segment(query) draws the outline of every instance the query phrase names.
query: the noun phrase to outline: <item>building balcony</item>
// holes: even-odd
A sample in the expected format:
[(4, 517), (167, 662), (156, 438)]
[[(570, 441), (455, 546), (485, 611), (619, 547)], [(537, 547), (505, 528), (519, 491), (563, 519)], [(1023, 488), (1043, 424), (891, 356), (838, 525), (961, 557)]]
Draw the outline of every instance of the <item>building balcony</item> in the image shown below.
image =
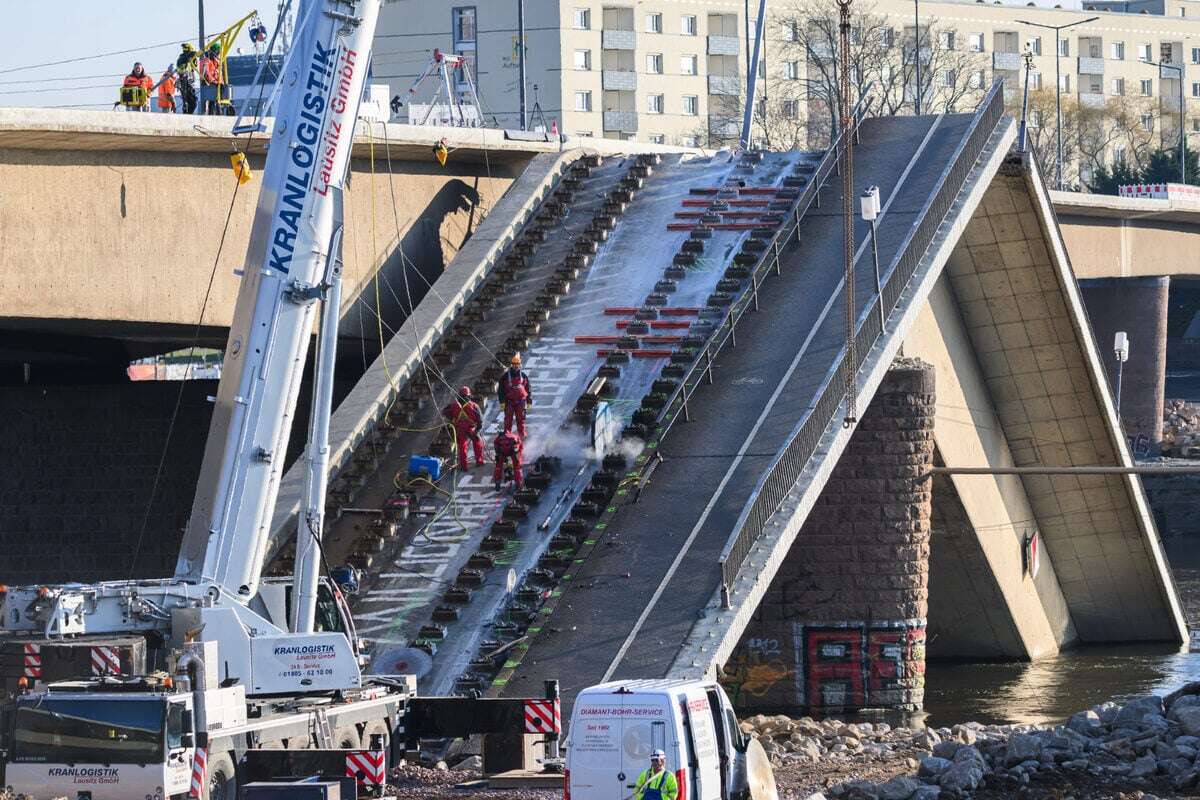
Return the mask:
[(1079, 101), (1080, 105), (1089, 108), (1102, 108), (1106, 106), (1106, 100), (1105, 95), (1101, 93), (1081, 92), (1079, 95)]
[(738, 123), (726, 117), (713, 117), (709, 116), (708, 125), (710, 135), (717, 136), (727, 136), (736, 137), (740, 135), (741, 131)]
[(1078, 59), (1077, 70), (1079, 74), (1090, 75), (1103, 75), (1105, 71), (1105, 64), (1103, 58), (1089, 57), (1080, 56)]
[(635, 72), (631, 70), (602, 70), (602, 88), (606, 90), (629, 91), (636, 91), (637, 85), (637, 76)]
[(1160, 79), (1169, 80), (1179, 80), (1183, 68), (1173, 65), (1169, 66), (1165, 65), (1161, 65), (1159, 75)]
[(710, 55), (738, 55), (740, 51), (739, 47), (740, 41), (737, 36), (727, 36), (709, 35), (707, 38), (707, 53)]
[(624, 30), (604, 29), (602, 32), (602, 48), (610, 50), (634, 50), (636, 47), (636, 33), (632, 30)]
[(603, 111), (603, 127), (605, 131), (614, 131), (626, 133), (635, 133), (638, 129), (638, 116), (636, 112), (630, 111)]
[(740, 96), (743, 86), (743, 79), (737, 75), (726, 76), (710, 75), (708, 78), (708, 93), (712, 95), (735, 96)]

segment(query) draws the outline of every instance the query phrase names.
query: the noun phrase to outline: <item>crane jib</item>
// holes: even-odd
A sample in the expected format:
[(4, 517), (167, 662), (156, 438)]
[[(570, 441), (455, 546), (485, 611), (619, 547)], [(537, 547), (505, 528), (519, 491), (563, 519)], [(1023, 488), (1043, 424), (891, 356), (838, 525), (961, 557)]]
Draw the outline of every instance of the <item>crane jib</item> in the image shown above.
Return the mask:
[[(342, 119), (349, 107), (349, 95), (357, 67), (358, 55), (356, 50), (344, 49), (333, 59), (334, 47), (326, 48), (316, 42), (305, 89), (299, 111), (300, 122), (296, 125), (290, 148), (291, 165), (285, 178), (272, 235), (268, 267), (284, 274), (289, 273), (305, 202), (310, 191), (327, 197), (331, 185), (341, 181), (342, 172), (337, 165), (346, 163), (339, 155), (343, 130), (352, 131), (354, 126)], [(335, 86), (337, 94), (327, 102), (326, 96)], [(313, 187), (314, 163), (316, 167), (317, 184)], [(327, 109), (332, 112), (328, 119), (323, 116)]]

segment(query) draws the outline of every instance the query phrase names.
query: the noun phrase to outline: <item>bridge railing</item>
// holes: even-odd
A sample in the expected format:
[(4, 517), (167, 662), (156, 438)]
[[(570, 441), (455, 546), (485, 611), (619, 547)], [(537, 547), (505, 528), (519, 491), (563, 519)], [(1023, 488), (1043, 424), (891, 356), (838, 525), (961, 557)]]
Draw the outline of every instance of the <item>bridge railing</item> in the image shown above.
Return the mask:
[(819, 189), (838, 166), (840, 151), (847, 135), (857, 135), (858, 126), (870, 110), (872, 98), (862, 97), (851, 114), (851, 124), (836, 135), (804, 188), (787, 213), (789, 219), (772, 237), (750, 271), (750, 283), (730, 306), (720, 323), (700, 349), (666, 402), (657, 428), (647, 443), (644, 455), (628, 481), (636, 482), (635, 498), (650, 477), (659, 462), (657, 449), (677, 421), (689, 419), (688, 402), (701, 384), (712, 383), (713, 361), (728, 342), (736, 345), (736, 328), (745, 312), (758, 306), (758, 289), (769, 272), (781, 270), (781, 257), (788, 247), (798, 244), (800, 223), (813, 203), (819, 205)]
[(847, 373), (852, 372), (856, 376), (872, 348), (884, 332), (884, 320), (898, 304), (919, 264), (927, 251), (1004, 111), (1001, 84), (996, 83), (981, 104), (967, 132), (962, 138), (952, 159), (922, 210), (919, 224), (911, 229), (885, 274), (881, 276), (881, 294), (873, 298), (856, 321), (855, 356), (852, 364), (844, 347), (829, 371), (813, 402), (757, 485), (748, 504), (736, 522), (729, 541), (719, 559), (722, 599), (726, 600), (742, 564), (760, 537), (766, 525), (793, 487), (846, 398)]

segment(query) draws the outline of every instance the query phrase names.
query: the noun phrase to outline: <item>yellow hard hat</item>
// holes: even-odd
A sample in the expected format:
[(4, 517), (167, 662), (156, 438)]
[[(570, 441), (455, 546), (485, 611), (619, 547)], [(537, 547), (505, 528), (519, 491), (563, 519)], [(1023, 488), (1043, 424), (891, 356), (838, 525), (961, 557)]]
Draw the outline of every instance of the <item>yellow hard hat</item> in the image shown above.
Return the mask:
[(513, 366), (520, 366), (522, 362), (521, 355), (518, 353), (512, 356), (509, 363)]

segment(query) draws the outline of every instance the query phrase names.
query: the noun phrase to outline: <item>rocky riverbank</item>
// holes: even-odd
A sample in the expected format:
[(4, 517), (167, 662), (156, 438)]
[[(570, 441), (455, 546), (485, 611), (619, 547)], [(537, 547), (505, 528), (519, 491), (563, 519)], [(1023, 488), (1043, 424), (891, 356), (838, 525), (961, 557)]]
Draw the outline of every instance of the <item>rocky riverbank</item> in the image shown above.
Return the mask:
[(743, 721), (743, 730), (760, 741), (775, 765), (781, 798), (844, 798), (848, 800), (922, 800), (970, 798), (1145, 798), (1190, 797), (1200, 795), (1200, 683), (1193, 683), (1165, 697), (1145, 696), (1121, 705), (1106, 703), (1081, 711), (1059, 726), (962, 724), (940, 729), (895, 728), (881, 723), (848, 723), (760, 716)]

